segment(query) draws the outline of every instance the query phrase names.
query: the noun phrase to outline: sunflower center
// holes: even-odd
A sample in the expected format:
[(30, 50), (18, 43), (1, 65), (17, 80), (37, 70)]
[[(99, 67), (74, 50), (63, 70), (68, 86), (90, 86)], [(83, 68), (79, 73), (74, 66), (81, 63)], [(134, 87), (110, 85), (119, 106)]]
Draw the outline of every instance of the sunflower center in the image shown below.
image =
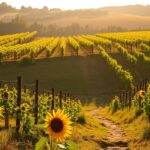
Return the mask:
[(23, 105), (22, 110), (25, 110), (25, 107)]
[(63, 124), (62, 120), (61, 120), (58, 118), (54, 118), (51, 122), (51, 127), (53, 131), (57, 133), (62, 131), (63, 129)]

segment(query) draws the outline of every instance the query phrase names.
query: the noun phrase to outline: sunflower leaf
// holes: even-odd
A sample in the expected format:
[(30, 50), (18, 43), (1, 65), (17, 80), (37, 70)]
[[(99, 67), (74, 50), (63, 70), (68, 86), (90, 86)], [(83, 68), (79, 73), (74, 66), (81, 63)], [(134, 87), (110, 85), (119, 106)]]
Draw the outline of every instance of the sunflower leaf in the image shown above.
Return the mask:
[(46, 145), (47, 141), (47, 138), (43, 137), (36, 143), (35, 148), (35, 150), (43, 150)]
[(78, 150), (78, 148), (77, 144), (72, 141), (73, 140), (69, 140), (65, 142), (67, 143), (66, 144), (67, 150)]

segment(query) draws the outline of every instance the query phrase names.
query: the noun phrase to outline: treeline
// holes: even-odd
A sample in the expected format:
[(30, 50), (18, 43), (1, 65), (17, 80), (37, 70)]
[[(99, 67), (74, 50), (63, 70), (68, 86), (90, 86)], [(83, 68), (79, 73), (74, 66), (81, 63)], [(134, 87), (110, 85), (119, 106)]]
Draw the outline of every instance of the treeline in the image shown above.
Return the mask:
[(87, 25), (83, 26), (79, 25), (78, 23), (74, 23), (65, 27), (61, 27), (55, 24), (44, 25), (34, 22), (36, 23), (32, 23), (30, 22), (24, 17), (16, 16), (18, 17), (14, 18), (11, 22), (0, 22), (0, 35), (8, 34), (12, 34), (20, 32), (38, 31), (40, 37), (41, 36), (66, 36), (73, 35), (86, 34), (90, 34), (106, 32), (117, 32), (126, 31), (126, 29), (122, 28), (123, 27), (109, 26), (104, 29), (93, 28)]
[(9, 5), (4, 2), (3, 2), (1, 3), (0, 4), (0, 13), (8, 12), (12, 12), (17, 10), (16, 9)]

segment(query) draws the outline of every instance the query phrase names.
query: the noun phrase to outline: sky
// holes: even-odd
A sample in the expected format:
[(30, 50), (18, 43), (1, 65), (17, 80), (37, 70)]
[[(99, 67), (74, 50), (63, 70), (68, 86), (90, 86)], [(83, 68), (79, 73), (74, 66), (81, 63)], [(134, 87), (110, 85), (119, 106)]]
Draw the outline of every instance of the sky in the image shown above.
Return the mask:
[(150, 5), (150, 0), (0, 0), (0, 4), (2, 2), (6, 2), (8, 4), (12, 5), (13, 7), (20, 8), (22, 5), (27, 6), (32, 6), (34, 8), (42, 8), (43, 6), (47, 6), (49, 8), (60, 8), (64, 10), (72, 9), (76, 9), (93, 8), (97, 8), (107, 6), (117, 6), (128, 5), (141, 4), (146, 5)]

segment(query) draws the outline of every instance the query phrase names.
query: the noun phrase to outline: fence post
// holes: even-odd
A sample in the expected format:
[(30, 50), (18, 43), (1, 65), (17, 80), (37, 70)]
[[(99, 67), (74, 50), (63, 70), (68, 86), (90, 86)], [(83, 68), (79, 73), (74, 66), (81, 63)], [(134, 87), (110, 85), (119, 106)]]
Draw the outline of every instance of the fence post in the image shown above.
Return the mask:
[(142, 89), (145, 90), (145, 80), (143, 80), (142, 83)]
[(138, 92), (140, 90), (138, 84), (136, 87), (136, 92)]
[(122, 106), (124, 110), (125, 104), (125, 94), (123, 92), (122, 97), (122, 101), (123, 103)]
[(52, 88), (52, 103), (51, 110), (55, 109), (54, 108), (54, 97), (55, 99), (54, 94), (54, 88)]
[(17, 79), (17, 105), (18, 109), (16, 113), (16, 133), (19, 133), (20, 125), (20, 112), (21, 98), (21, 78), (20, 75)]
[(26, 93), (26, 86), (24, 84), (24, 93)]
[(127, 104), (128, 100), (128, 91), (126, 91), (125, 96), (125, 106), (128, 106), (128, 102)]
[(70, 107), (72, 104), (72, 98), (70, 94), (69, 101)]
[(131, 107), (132, 95), (132, 88), (130, 86), (129, 95), (129, 110)]
[(122, 106), (122, 96), (120, 92), (119, 97), (119, 98), (121, 106)]
[(144, 88), (145, 92), (147, 89), (147, 85), (148, 81), (149, 80), (145, 79)]
[(60, 105), (60, 109), (62, 109), (62, 92), (61, 90), (59, 95)]
[(134, 86), (133, 94), (133, 98), (135, 96), (136, 92), (136, 88)]
[(142, 82), (141, 80), (139, 87), (140, 85), (140, 90), (142, 90)]
[(3, 100), (4, 100), (6, 105), (5, 106), (5, 129), (9, 129), (9, 112), (7, 107), (8, 99), (8, 93), (6, 92), (5, 91), (2, 95)]
[(35, 124), (39, 123), (38, 122), (38, 100), (39, 86), (39, 82), (40, 81), (36, 80), (35, 93)]
[(2, 88), (2, 81), (0, 81), (0, 88)]
[(65, 94), (64, 99), (66, 103), (67, 96), (66, 98), (66, 93), (65, 92), (64, 96)]

